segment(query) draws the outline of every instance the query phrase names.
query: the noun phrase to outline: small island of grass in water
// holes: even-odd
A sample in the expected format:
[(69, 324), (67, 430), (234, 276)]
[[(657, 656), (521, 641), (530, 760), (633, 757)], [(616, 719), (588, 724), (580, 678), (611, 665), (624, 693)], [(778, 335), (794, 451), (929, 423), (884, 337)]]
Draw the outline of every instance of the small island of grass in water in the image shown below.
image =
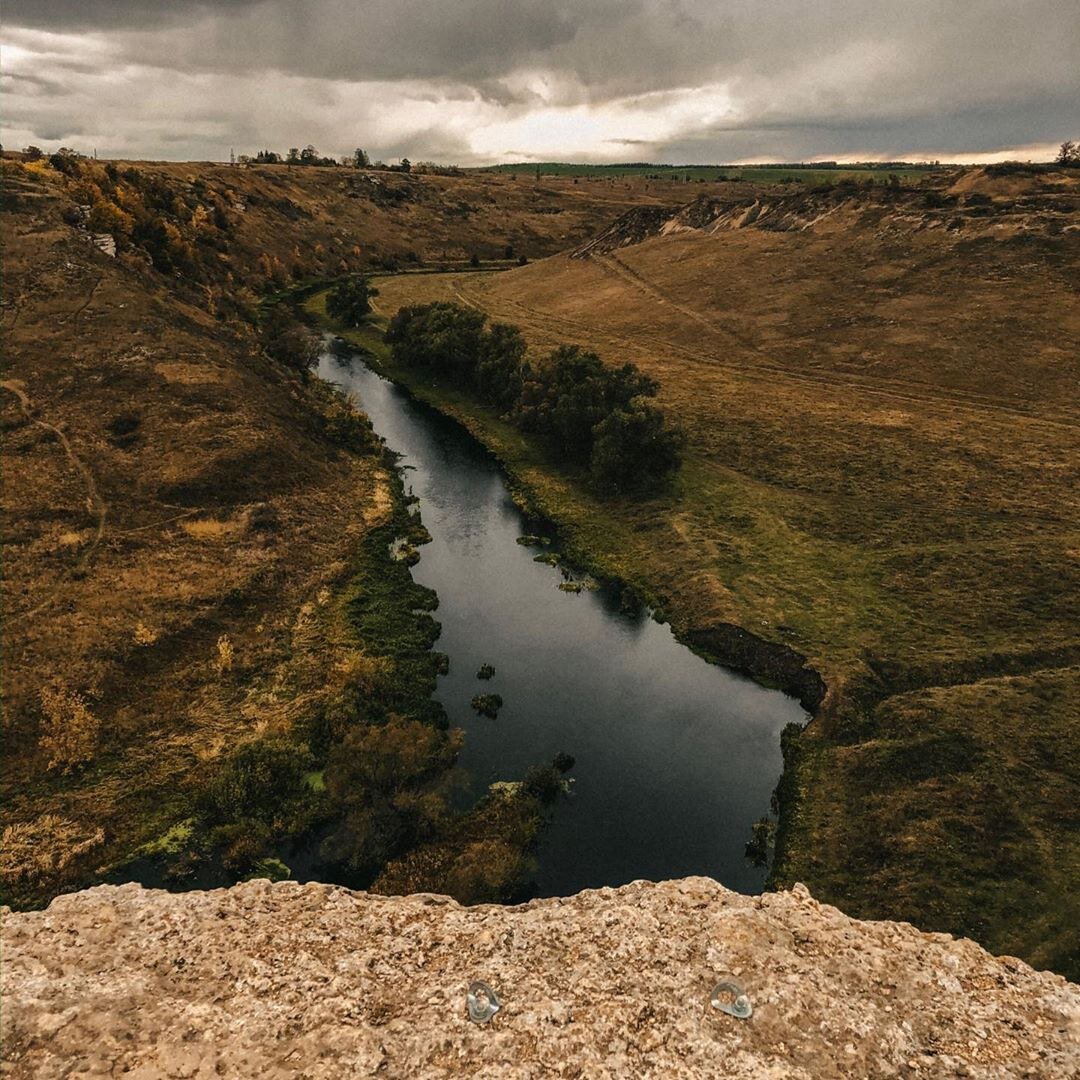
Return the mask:
[(499, 710), (503, 704), (503, 698), (498, 694), (481, 694), (473, 696), (471, 703), (474, 710), (481, 715), (494, 719), (497, 717)]

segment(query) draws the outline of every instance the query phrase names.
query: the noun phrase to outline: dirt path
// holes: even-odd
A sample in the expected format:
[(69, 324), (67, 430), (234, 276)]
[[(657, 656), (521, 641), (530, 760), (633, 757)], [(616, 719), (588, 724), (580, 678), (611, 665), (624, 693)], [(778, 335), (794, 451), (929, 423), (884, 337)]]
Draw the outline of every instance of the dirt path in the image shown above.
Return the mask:
[[(1067, 415), (1054, 417), (1036, 413), (989, 396), (944, 388), (923, 392), (907, 383), (902, 385), (870, 376), (812, 371), (799, 371), (787, 366), (769, 362), (763, 350), (740, 335), (717, 326), (702, 315), (667, 297), (644, 277), (620, 261), (604, 256), (591, 258), (603, 269), (655, 300), (671, 306), (706, 329), (715, 337), (726, 337), (755, 355), (751, 364), (727, 361), (705, 342), (699, 350), (681, 346), (667, 338), (635, 331), (633, 336), (621, 334), (609, 327), (601, 327), (535, 309), (519, 301), (500, 296), (496, 300), (501, 307), (513, 309), (515, 318), (552, 339), (565, 338), (567, 329), (575, 329), (592, 340), (605, 339), (625, 345), (652, 343), (658, 348), (693, 363), (724, 370), (743, 378), (759, 381), (773, 381), (777, 378), (818, 388), (834, 388), (839, 391), (854, 391), (897, 402), (935, 407), (950, 412), (960, 409), (973, 413), (990, 412), (1021, 419), (1031, 425), (1080, 431), (1080, 421)], [(483, 308), (483, 302), (454, 287), (454, 294), (468, 306)]]

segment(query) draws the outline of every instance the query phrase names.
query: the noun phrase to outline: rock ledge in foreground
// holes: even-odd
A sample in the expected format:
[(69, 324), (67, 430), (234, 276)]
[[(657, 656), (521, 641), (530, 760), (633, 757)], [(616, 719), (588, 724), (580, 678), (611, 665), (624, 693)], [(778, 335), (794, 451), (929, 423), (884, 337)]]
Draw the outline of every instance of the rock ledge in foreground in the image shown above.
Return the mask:
[[(1080, 988), (1011, 958), (994, 958), (976, 944), (896, 923), (856, 921), (814, 900), (804, 888), (753, 898), (734, 893), (706, 878), (636, 884), (516, 907), (461, 907), (449, 899), (423, 895), (387, 898), (316, 884), (252, 882), (222, 890), (173, 894), (133, 886), (104, 886), (57, 898), (44, 912), (5, 914), (3, 970), (5, 1078), (126, 1075), (137, 1080), (170, 1077), (685, 1077), (794, 1078), (865, 1077), (1069, 1077), (1080, 1071)], [(742, 980), (755, 1009), (751, 1020), (739, 1021), (709, 1007), (709, 990), (724, 973)], [(474, 978), (487, 981), (500, 993), (504, 1006), (489, 1025), (479, 1027), (466, 1019), (465, 989)]]

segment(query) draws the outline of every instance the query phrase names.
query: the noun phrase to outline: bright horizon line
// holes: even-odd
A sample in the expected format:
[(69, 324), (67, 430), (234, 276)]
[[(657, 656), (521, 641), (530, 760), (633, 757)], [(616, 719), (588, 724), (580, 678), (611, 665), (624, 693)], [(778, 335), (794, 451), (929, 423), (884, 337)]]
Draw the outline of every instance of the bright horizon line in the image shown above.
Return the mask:
[[(938, 167), (972, 166), (1010, 162), (1029, 164), (1052, 164), (1059, 146), (1054, 143), (975, 153), (963, 153), (950, 156), (917, 153), (900, 156), (875, 155), (858, 157), (812, 158), (797, 160), (763, 157), (727, 162), (668, 162), (631, 159), (598, 161), (550, 158), (522, 158), (515, 160), (499, 159), (484, 163), (461, 164), (453, 161), (434, 161), (438, 166), (477, 170), (504, 167), (532, 167), (549, 165), (606, 168), (642, 166), (670, 169), (686, 169), (705, 168), (728, 169), (770, 166), (811, 167), (817, 165), (860, 166), (889, 164)], [(95, 156), (102, 161), (156, 161), (180, 164), (190, 163), (229, 164), (229, 157), (213, 158), (115, 156), (108, 153), (97, 155), (96, 147), (88, 154), (80, 150), (87, 157)], [(326, 154), (338, 158), (350, 156), (352, 151)], [(237, 151), (237, 157), (259, 152)]]

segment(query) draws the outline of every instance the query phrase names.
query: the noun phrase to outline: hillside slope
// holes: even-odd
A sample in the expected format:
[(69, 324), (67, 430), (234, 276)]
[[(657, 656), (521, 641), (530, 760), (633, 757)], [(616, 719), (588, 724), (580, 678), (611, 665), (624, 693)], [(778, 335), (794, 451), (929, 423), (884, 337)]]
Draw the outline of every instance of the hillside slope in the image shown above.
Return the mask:
[(225, 323), (179, 297), (159, 274), (131, 267), (95, 249), (84, 232), (65, 223), (66, 191), (51, 177), (8, 177), (5, 184), (4, 377), (1, 405), (4, 430), (4, 850), (0, 879), (5, 895), (25, 902), (95, 875), (174, 825), (217, 758), (261, 730), (281, 730), (321, 693), (319, 666), (335, 656), (335, 646), (295, 632), (298, 612), (340, 581), (361, 538), (391, 514), (391, 478), (379, 452), (348, 447), (330, 434), (334, 399), (267, 360), (243, 325)]
[(573, 252), (483, 280), (454, 276), (383, 281), (382, 310), (441, 296), (474, 305), (523, 329), (535, 354), (565, 340), (596, 350), (610, 363), (632, 360), (660, 381), (659, 403), (689, 434), (685, 465), (671, 495), (640, 503), (600, 502), (533, 448), (509, 438), (479, 408), (473, 418), (578, 549), (651, 595), (685, 639), (727, 661), (744, 662), (732, 625), (806, 656), (830, 690), (808, 731), (788, 740), (781, 835), (774, 881), (807, 880), (820, 895), (863, 917), (902, 917), (925, 927), (967, 933), (992, 946), (1079, 973), (1080, 791), (1080, 348), (1080, 186), (1075, 175), (972, 170), (927, 189), (712, 195), (675, 210), (634, 210)]

